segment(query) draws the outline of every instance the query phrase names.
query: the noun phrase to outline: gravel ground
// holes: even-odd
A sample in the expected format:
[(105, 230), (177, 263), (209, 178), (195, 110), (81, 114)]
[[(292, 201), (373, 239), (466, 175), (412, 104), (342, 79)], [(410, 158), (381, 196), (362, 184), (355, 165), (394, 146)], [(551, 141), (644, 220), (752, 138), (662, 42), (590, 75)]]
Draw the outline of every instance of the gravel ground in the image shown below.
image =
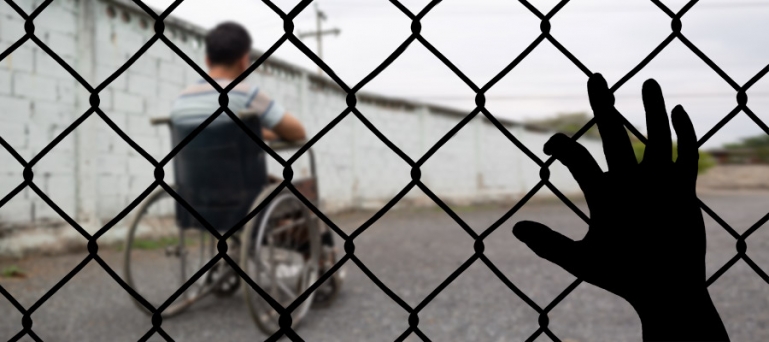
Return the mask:
[[(356, 255), (386, 284), (410, 305), (414, 307), (473, 253), (473, 240), (444, 213), (433, 208), (395, 210), (386, 215), (356, 240)], [(482, 263), (476, 262), (428, 304), (420, 314), (419, 328), (433, 341), (523, 341), (538, 329), (537, 314), (513, 293)], [(32, 314), (33, 330), (45, 341), (136, 341), (151, 325), (150, 318), (138, 311), (124, 291), (93, 261)], [(392, 341), (408, 328), (408, 314), (391, 300), (353, 264), (346, 265), (347, 277), (339, 298), (330, 308), (312, 310), (297, 331), (306, 341)], [(543, 201), (527, 205), (487, 239), (485, 254), (523, 291), (543, 308), (575, 279), (570, 274), (539, 258), (512, 236), (510, 229), (515, 222), (525, 219), (543, 222), (573, 238), (580, 238), (588, 227), (564, 205), (554, 201)], [(641, 341), (641, 323), (629, 305), (614, 295), (587, 284), (582, 284), (551, 311), (549, 327), (563, 341)], [(769, 286), (743, 262), (739, 261), (709, 289), (733, 341), (769, 341)], [(163, 328), (175, 339), (181, 341), (251, 341), (266, 338), (254, 326), (240, 293), (228, 298), (209, 297), (181, 315), (164, 321)], [(22, 278), (0, 278), (0, 283), (27, 308), (86, 256), (84, 252), (54, 257), (38, 257), (0, 262), (2, 269), (15, 264), (27, 275)], [(715, 193), (701, 195), (702, 199), (738, 231), (744, 231), (769, 210), (769, 193)], [(708, 239), (707, 270), (711, 275), (735, 254), (735, 240), (706, 216)], [(458, 214), (480, 232), (504, 213), (504, 206), (458, 208)], [(769, 271), (769, 229), (761, 228), (748, 239), (748, 254), (763, 268)], [(20, 330), (21, 315), (5, 300), (0, 297), (0, 339), (8, 339)], [(347, 231), (351, 231), (366, 219), (370, 213), (354, 213), (332, 217)], [(99, 254), (121, 275), (122, 253), (104, 249)], [(543, 334), (535, 341), (550, 341)]]

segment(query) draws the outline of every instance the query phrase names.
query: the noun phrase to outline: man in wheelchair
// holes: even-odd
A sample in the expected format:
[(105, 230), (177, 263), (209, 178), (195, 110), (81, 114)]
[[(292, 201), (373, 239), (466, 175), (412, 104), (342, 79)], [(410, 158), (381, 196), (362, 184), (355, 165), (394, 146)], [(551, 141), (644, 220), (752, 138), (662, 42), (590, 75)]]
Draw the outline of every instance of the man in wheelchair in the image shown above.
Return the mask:
[[(263, 151), (225, 114), (221, 114), (177, 154), (175, 175), (180, 194), (189, 201), (206, 220), (218, 229), (226, 229), (246, 215), (257, 196), (272, 183), (282, 181), (266, 174), (267, 169)], [(252, 113), (243, 122), (265, 141), (297, 142), (306, 138), (305, 129), (299, 120), (257, 86), (242, 82), (228, 92), (229, 99), (228, 108), (234, 113)], [(205, 59), (209, 76), (224, 88), (250, 66), (251, 37), (241, 25), (231, 22), (225, 22), (213, 28), (205, 38)], [(186, 87), (174, 102), (171, 109), (172, 139), (175, 145), (219, 108), (219, 92), (203, 78)], [(333, 238), (329, 229), (323, 225), (320, 239), (324, 250), (330, 250), (320, 259), (322, 271), (333, 256)], [(177, 208), (177, 222), (182, 227), (201, 228), (199, 223), (182, 209)], [(309, 258), (309, 246), (303, 245), (299, 249)], [(288, 219), (284, 219), (276, 226), (289, 225)], [(284, 233), (291, 235), (297, 233), (289, 231)]]

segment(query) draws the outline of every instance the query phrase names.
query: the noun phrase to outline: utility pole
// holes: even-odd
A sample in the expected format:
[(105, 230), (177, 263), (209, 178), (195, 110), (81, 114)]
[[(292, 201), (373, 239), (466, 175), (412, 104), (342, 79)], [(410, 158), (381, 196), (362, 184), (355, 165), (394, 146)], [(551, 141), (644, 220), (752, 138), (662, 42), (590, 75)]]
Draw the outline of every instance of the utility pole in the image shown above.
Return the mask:
[[(327, 18), (324, 12), (319, 9), (317, 1), (315, 4), (316, 18), (316, 31), (300, 32), (296, 35), (300, 39), (307, 37), (315, 36), (317, 44), (317, 54), (319, 58), (323, 59), (322, 40), (323, 35), (339, 35), (341, 31), (339, 28), (335, 28), (323, 30), (321, 25), (322, 21), (326, 20)], [(319, 75), (323, 73), (322, 69), (319, 67), (318, 71)]]

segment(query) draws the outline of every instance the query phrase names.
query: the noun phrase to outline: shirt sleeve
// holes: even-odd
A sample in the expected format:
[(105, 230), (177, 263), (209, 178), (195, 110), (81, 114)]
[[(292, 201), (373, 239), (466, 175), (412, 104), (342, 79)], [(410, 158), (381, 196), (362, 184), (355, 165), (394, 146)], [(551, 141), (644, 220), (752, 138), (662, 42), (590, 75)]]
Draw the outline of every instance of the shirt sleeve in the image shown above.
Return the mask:
[(255, 87), (246, 106), (248, 110), (254, 110), (258, 115), (262, 126), (266, 128), (271, 129), (281, 121), (285, 113), (285, 108), (259, 89)]

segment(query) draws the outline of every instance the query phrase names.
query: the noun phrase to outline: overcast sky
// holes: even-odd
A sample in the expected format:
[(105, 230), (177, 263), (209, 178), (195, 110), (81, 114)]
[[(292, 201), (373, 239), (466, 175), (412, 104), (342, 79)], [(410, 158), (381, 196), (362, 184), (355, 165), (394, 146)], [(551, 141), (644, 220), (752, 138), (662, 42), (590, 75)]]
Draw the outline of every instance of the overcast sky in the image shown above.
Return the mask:
[[(422, 21), (422, 35), (480, 86), (489, 81), (533, 41), (539, 33), (539, 20), (516, 0), (446, 0), (436, 6)], [(552, 35), (592, 71), (601, 72), (612, 85), (649, 54), (670, 32), (670, 19), (648, 0), (572, 0), (552, 20)], [(640, 97), (641, 85), (645, 79), (654, 78), (661, 84), (668, 108), (681, 103), (693, 118), (698, 136), (703, 135), (737, 104), (732, 88), (676, 39), (643, 70), (617, 91), (617, 106), (640, 131), (645, 131), (645, 117)], [(739, 84), (743, 84), (769, 63), (769, 1), (711, 0), (698, 3), (683, 18), (683, 33)], [(410, 20), (387, 0), (315, 0), (327, 16), (324, 28), (341, 28), (341, 35), (325, 37), (323, 41), (324, 59), (348, 85), (352, 86), (370, 72), (410, 35)], [(549, 42), (544, 41), (522, 62), (487, 93), (487, 107), (497, 116), (520, 120), (549, 117), (564, 112), (590, 112), (586, 91), (587, 77)], [(474, 107), (474, 93), (422, 45), (415, 41), (392, 65), (365, 87), (365, 91), (413, 99), (469, 110)], [(243, 23), (253, 35), (255, 48), (266, 51), (283, 33), (282, 20), (259, 0), (186, 0), (173, 14), (208, 29), (225, 19)], [(742, 112), (706, 143), (707, 148), (763, 132)], [(769, 123), (769, 76), (749, 90), (749, 107)], [(285, 44), (273, 55), (314, 71), (318, 68), (291, 44)], [(312, 4), (295, 21), (295, 33), (315, 29), (315, 12)], [(545, 14), (556, 4), (557, 0), (529, 0)], [(420, 10), (429, 0), (401, 0), (414, 14)], [(298, 1), (273, 0), (287, 13)], [(662, 1), (675, 12), (687, 2), (680, 0)], [(165, 8), (172, 0), (144, 0), (154, 7)], [(304, 40), (311, 49), (316, 50), (315, 39)]]

